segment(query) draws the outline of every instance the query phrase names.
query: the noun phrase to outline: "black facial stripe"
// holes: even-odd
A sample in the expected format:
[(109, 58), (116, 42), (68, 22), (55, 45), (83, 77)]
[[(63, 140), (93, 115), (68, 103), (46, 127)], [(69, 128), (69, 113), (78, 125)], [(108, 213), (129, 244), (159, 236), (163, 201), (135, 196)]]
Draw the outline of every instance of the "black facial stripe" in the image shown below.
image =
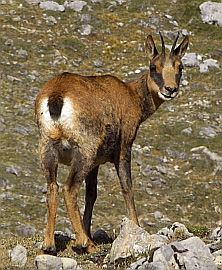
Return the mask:
[(163, 89), (162, 88), (164, 84), (164, 82), (163, 78), (162, 73), (159, 73), (155, 71), (150, 71), (150, 75), (154, 82), (158, 85), (159, 89)]
[(180, 81), (182, 74), (182, 72), (180, 72), (175, 75), (175, 80), (178, 87), (179, 88)]

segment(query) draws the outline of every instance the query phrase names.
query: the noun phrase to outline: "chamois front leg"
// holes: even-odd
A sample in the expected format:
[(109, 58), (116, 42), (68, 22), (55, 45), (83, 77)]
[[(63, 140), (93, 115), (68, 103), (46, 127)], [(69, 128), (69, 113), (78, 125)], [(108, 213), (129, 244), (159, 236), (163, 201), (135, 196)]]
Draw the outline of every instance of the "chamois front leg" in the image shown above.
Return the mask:
[(57, 158), (57, 154), (53, 146), (52, 142), (42, 139), (39, 149), (40, 151), (40, 159), (43, 172), (45, 177), (47, 181), (47, 223), (45, 237), (43, 246), (39, 254), (47, 254), (56, 255), (56, 249), (54, 237), (54, 232), (56, 216), (56, 213), (58, 205), (58, 185), (56, 182), (57, 169), (58, 163)]
[(120, 153), (120, 157), (118, 163), (119, 164), (115, 164), (117, 171), (123, 196), (125, 201), (126, 207), (128, 214), (129, 218), (133, 221), (139, 226), (139, 224), (137, 216), (135, 207), (134, 198), (132, 187), (131, 168), (131, 148), (126, 151), (126, 153)]
[(88, 172), (82, 168), (78, 168), (78, 170), (76, 169), (77, 167), (75, 162), (73, 162), (71, 166), (71, 169), (69, 174), (68, 179), (63, 188), (63, 193), (66, 206), (67, 210), (76, 238), (76, 244), (79, 252), (83, 253), (85, 251), (90, 253), (91, 252), (95, 251), (95, 246), (93, 242), (87, 234), (83, 224), (82, 217), (81, 219), (79, 208), (77, 202), (78, 193), (82, 183), (86, 176), (87, 176)]

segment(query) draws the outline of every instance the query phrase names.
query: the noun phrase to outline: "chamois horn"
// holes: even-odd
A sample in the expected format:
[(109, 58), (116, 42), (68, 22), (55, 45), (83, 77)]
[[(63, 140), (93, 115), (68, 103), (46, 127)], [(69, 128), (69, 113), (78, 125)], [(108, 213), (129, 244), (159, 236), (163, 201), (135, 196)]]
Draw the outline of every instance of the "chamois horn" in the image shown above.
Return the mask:
[(174, 42), (172, 46), (170, 54), (173, 55), (174, 53), (175, 47), (180, 34), (179, 32), (178, 32)]
[(163, 37), (161, 32), (159, 30), (160, 39), (161, 37), (162, 47), (162, 54), (165, 55), (165, 45)]

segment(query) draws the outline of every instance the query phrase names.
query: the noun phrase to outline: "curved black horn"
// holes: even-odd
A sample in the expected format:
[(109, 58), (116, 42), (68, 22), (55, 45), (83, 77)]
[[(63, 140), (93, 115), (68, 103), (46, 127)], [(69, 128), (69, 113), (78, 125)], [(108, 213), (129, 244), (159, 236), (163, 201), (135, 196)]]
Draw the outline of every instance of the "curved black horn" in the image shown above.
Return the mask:
[(180, 34), (179, 31), (172, 46), (170, 54), (173, 55), (174, 53), (175, 47)]
[(163, 37), (161, 32), (159, 30), (160, 39), (161, 37), (162, 47), (162, 54), (165, 55), (165, 46)]

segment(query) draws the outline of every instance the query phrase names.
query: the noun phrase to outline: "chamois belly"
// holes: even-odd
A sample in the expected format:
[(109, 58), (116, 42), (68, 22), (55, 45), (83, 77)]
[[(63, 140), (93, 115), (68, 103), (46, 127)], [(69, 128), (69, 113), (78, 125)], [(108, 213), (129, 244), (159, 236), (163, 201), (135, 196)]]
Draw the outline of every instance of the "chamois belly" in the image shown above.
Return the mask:
[(76, 147), (74, 147), (65, 139), (63, 139), (60, 141), (58, 153), (59, 163), (61, 163), (67, 165), (71, 165), (71, 162), (73, 158), (75, 150)]

